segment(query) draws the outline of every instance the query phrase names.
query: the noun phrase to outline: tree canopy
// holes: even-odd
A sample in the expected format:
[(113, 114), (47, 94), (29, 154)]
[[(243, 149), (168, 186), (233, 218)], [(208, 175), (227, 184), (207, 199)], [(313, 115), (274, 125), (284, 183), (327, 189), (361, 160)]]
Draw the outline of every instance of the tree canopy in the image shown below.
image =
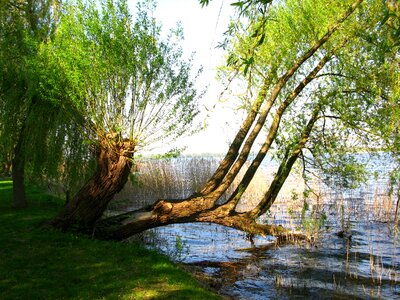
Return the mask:
[[(269, 108), (283, 114), (276, 119), (272, 118), (266, 123), (268, 132), (274, 137), (273, 147), (278, 158), (282, 158), (288, 149), (288, 145), (295, 145), (302, 129), (307, 123), (307, 117), (316, 106), (320, 106), (320, 118), (301, 153), (304, 167), (317, 165), (327, 173), (341, 177), (346, 186), (351, 184), (352, 179), (357, 182), (363, 178), (362, 166), (348, 156), (356, 151), (375, 151), (393, 149), (397, 135), (385, 130), (377, 124), (384, 118), (392, 120), (388, 124), (398, 123), (397, 96), (399, 70), (396, 62), (398, 58), (398, 48), (393, 44), (391, 36), (395, 33), (391, 24), (387, 24), (387, 17), (390, 7), (375, 1), (366, 1), (357, 13), (341, 24), (340, 30), (335, 31), (323, 45), (299, 67), (287, 82)], [(267, 17), (263, 14), (249, 10), (245, 23), (234, 23), (230, 25), (228, 44), (224, 45), (228, 52), (227, 66), (222, 68), (221, 75), (233, 87), (232, 94), (238, 94), (237, 85), (241, 86), (239, 93), (245, 107), (250, 108), (254, 97), (261, 90), (271, 90), (287, 69), (296, 60), (331, 28), (331, 22), (337, 11), (344, 11), (351, 2), (341, 1), (328, 5), (323, 1), (286, 1), (274, 3), (269, 9)], [(279, 131), (269, 124), (279, 119)], [(392, 133), (391, 142), (387, 143), (386, 131)]]
[[(28, 47), (14, 46), (20, 58), (15, 68), (8, 68), (13, 52), (5, 52), (0, 61), (5, 70), (0, 97), (2, 107), (9, 107), (18, 115), (18, 102), (24, 103), (16, 124), (5, 129), (8, 113), (2, 116), (1, 132), (13, 131), (14, 159), (18, 150), (29, 151), (25, 141), (37, 141), (36, 152), (54, 153), (51, 166), (68, 178), (73, 177), (69, 163), (92, 172), (70, 200), (50, 224), (55, 227), (65, 229), (75, 228), (101, 238), (122, 239), (148, 228), (180, 222), (212, 222), (257, 234), (287, 235), (288, 231), (278, 226), (258, 224), (257, 219), (268, 211), (277, 198), (283, 184), (294, 167), (299, 163), (307, 178), (307, 168), (316, 166), (339, 178), (345, 187), (363, 178), (363, 167), (349, 155), (355, 151), (390, 151), (398, 157), (399, 91), (399, 5), (392, 1), (356, 0), (335, 1), (309, 0), (264, 1), (260, 0), (241, 1), (233, 3), (239, 10), (238, 18), (229, 25), (222, 47), (227, 51), (227, 64), (220, 69), (220, 76), (227, 84), (226, 97), (239, 98), (247, 115), (217, 169), (203, 188), (186, 199), (161, 199), (150, 206), (110, 218), (100, 219), (115, 194), (122, 189), (132, 169), (134, 153), (154, 143), (164, 143), (193, 130), (192, 121), (197, 112), (198, 93), (195, 89), (190, 60), (185, 62), (178, 44), (182, 37), (181, 28), (173, 29), (166, 40), (161, 39), (161, 28), (150, 15), (153, 3), (139, 5), (136, 20), (131, 18), (126, 2), (113, 0), (91, 1), (66, 1), (52, 23), (56, 25), (45, 38), (22, 39)], [(237, 212), (236, 207), (267, 154), (272, 154), (279, 164), (273, 180), (257, 205), (245, 212)], [(241, 170), (245, 172), (235, 190), (222, 202), (221, 197), (232, 185)], [(12, 76), (21, 76), (22, 88), (8, 89)], [(46, 130), (35, 131), (27, 120), (40, 120)], [(28, 23), (20, 26), (21, 35), (30, 37)], [(15, 24), (7, 17), (2, 21), (5, 28)], [(246, 168), (251, 152), (256, 153)], [(9, 40), (4, 34), (2, 40), (6, 46)], [(49, 169), (40, 168), (47, 175)], [(199, 1), (205, 6), (210, 1)]]
[[(198, 111), (196, 105), (198, 95), (192, 83), (191, 62), (182, 60), (182, 50), (178, 44), (183, 37), (181, 27), (171, 31), (167, 39), (161, 40), (161, 28), (149, 14), (152, 5), (139, 4), (136, 20), (131, 19), (126, 1), (76, 1), (65, 5), (57, 33), (49, 45), (43, 49), (43, 55), (49, 63), (49, 67), (57, 69), (57, 82), (64, 81), (62, 86), (55, 86), (45, 77), (44, 92), (54, 89), (55, 101), (59, 101), (73, 117), (77, 114), (83, 131), (91, 142), (107, 141), (110, 133), (133, 142), (135, 151), (160, 141), (166, 142), (190, 131), (191, 122)], [(60, 101), (60, 92), (65, 96)], [(62, 88), (61, 92), (53, 88)]]
[[(279, 234), (283, 230), (272, 226), (262, 226), (256, 222), (257, 218), (266, 213), (275, 201), (283, 184), (296, 164), (300, 163), (305, 171), (312, 165), (324, 168), (341, 180), (341, 185), (348, 186), (363, 179), (363, 168), (350, 154), (356, 151), (368, 151), (389, 150), (383, 127), (375, 126), (373, 120), (379, 116), (396, 121), (396, 111), (384, 109), (391, 103), (398, 103), (397, 88), (398, 65), (391, 63), (398, 58), (398, 48), (390, 46), (390, 37), (394, 35), (393, 27), (385, 22), (389, 6), (385, 2), (354, 0), (350, 1), (304, 1), (287, 0), (270, 2), (266, 8), (261, 10), (259, 4), (239, 7), (239, 19), (232, 21), (227, 32), (227, 38), (223, 46), (227, 51), (227, 65), (221, 68), (221, 77), (230, 88), (226, 98), (239, 97), (247, 111), (247, 115), (232, 142), (226, 155), (213, 175), (199, 192), (178, 202), (166, 199), (159, 200), (152, 207), (132, 212), (104, 221), (103, 225), (117, 223), (121, 226), (106, 234), (113, 238), (118, 239), (151, 226), (188, 221), (212, 222), (241, 229), (253, 233)], [(236, 212), (236, 207), (267, 154), (272, 154), (279, 163), (274, 179), (257, 205), (242, 213)], [(231, 185), (241, 169), (245, 171), (240, 183), (226, 201), (219, 202), (222, 195)], [(256, 153), (249, 166), (244, 167), (252, 150)], [(261, 140), (260, 144), (256, 142), (256, 138)]]
[[(26, 202), (24, 194), (23, 183), (26, 153), (30, 154), (29, 167), (43, 170), (42, 162), (45, 156), (45, 141), (57, 112), (43, 100), (38, 90), (40, 67), (37, 61), (40, 46), (53, 36), (58, 20), (59, 1), (49, 0), (30, 0), (28, 1), (2, 1), (0, 5), (1, 18), (0, 23), (0, 45), (1, 49), (0, 58), (1, 75), (0, 86), (0, 158), (3, 164), (9, 169), (12, 161), (12, 172), (14, 181), (14, 200), (16, 206), (25, 206)], [(41, 155), (32, 155), (39, 152), (35, 149), (41, 149)]]
[[(132, 158), (134, 152), (165, 144), (184, 134), (189, 134), (198, 128), (192, 122), (197, 113), (197, 100), (200, 95), (194, 87), (193, 80), (201, 70), (192, 70), (191, 60), (184, 61), (179, 43), (183, 39), (182, 28), (172, 29), (166, 39), (161, 39), (161, 28), (149, 13), (156, 7), (153, 2), (139, 3), (136, 19), (131, 16), (126, 1), (65, 1), (61, 4), (57, 1), (32, 0), (25, 2), (4, 1), (1, 6), (2, 14), (1, 23), (2, 29), (0, 62), (2, 67), (1, 94), (1, 120), (0, 125), (2, 162), (15, 156), (22, 158), (21, 168), (37, 180), (53, 180), (64, 185), (66, 190), (75, 189), (85, 181), (93, 170), (93, 162), (96, 158), (97, 148), (113, 148), (120, 141), (130, 141), (126, 155)], [(24, 161), (27, 154), (30, 160)]]

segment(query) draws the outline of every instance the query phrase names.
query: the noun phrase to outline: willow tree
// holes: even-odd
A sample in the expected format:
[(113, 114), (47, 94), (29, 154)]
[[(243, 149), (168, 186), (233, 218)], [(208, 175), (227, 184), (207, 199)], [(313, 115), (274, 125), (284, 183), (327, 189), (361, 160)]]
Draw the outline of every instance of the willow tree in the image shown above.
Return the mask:
[[(25, 194), (24, 181), (26, 162), (26, 154), (32, 152), (38, 145), (38, 136), (32, 137), (36, 132), (43, 136), (48, 132), (50, 121), (54, 111), (51, 106), (40, 97), (37, 87), (40, 69), (36, 61), (38, 50), (53, 34), (57, 24), (59, 4), (58, 0), (29, 0), (25, 1), (0, 1), (0, 66), (1, 70), (0, 89), (0, 158), (6, 169), (12, 169), (14, 206), (23, 207), (27, 205)], [(48, 116), (39, 123), (37, 117), (43, 115), (45, 112)], [(29, 144), (34, 140), (35, 147)]]
[[(174, 223), (193, 222), (211, 222), (257, 234), (287, 235), (288, 231), (280, 227), (256, 223), (257, 219), (269, 209), (276, 199), (282, 186), (299, 157), (305, 165), (317, 163), (321, 166), (336, 166), (336, 171), (347, 171), (347, 175), (356, 176), (360, 167), (342, 168), (348, 157), (340, 154), (357, 147), (378, 149), (382, 144), (381, 136), (372, 130), (371, 117), (381, 113), (389, 117), (392, 112), (381, 109), (390, 103), (399, 103), (393, 90), (399, 70), (391, 61), (399, 54), (387, 48), (387, 35), (392, 29), (383, 22), (388, 9), (387, 4), (379, 1), (301, 1), (290, 0), (274, 2), (264, 7), (262, 1), (256, 1), (254, 6), (240, 7), (240, 13), (248, 18), (245, 23), (235, 22), (230, 26), (226, 47), (228, 54), (228, 65), (222, 73), (234, 88), (233, 92), (242, 86), (241, 97), (249, 112), (232, 142), (226, 155), (213, 175), (201, 190), (184, 200), (161, 199), (149, 206), (117, 216), (99, 220), (95, 225), (94, 236), (119, 240), (148, 228)], [(237, 212), (236, 207), (264, 158), (272, 150), (280, 163), (274, 178), (266, 192), (255, 207), (246, 212)], [(238, 186), (225, 202), (221, 202), (221, 198), (245, 164), (252, 150), (257, 153), (245, 173)], [(264, 140), (258, 149), (254, 143), (257, 137)]]
[[(388, 50), (385, 43), (391, 29), (383, 20), (388, 8), (385, 3), (378, 1), (348, 0), (329, 1), (272, 1), (255, 1), (255, 6), (240, 7), (241, 16), (248, 19), (231, 24), (227, 41), (228, 65), (222, 72), (235, 88), (244, 87), (241, 96), (247, 110), (247, 115), (216, 171), (202, 189), (186, 199), (161, 199), (147, 207), (108, 218), (101, 218), (113, 195), (121, 189), (129, 175), (135, 152), (149, 143), (162, 138), (174, 137), (187, 130), (196, 111), (194, 104), (195, 94), (189, 75), (190, 64), (180, 62), (181, 52), (159, 38), (159, 26), (140, 8), (136, 23), (131, 20), (125, 3), (108, 1), (99, 6), (92, 2), (76, 3), (67, 8), (56, 37), (42, 53), (56, 74), (58, 90), (54, 91), (61, 103), (80, 129), (97, 160), (97, 171), (51, 223), (55, 227), (66, 229), (74, 228), (91, 233), (94, 237), (120, 240), (152, 227), (185, 222), (210, 222), (236, 228), (254, 234), (270, 234), (283, 236), (289, 232), (281, 227), (256, 223), (257, 219), (269, 209), (276, 199), (283, 184), (299, 157), (306, 163), (342, 162), (335, 156), (358, 143), (367, 142), (369, 146), (379, 146), (379, 135), (373, 135), (370, 117), (385, 112), (382, 108), (389, 103), (398, 103), (392, 89), (398, 68), (390, 63), (399, 53)], [(272, 183), (256, 207), (246, 212), (237, 212), (236, 207), (264, 158), (272, 149), (280, 163)], [(235, 191), (223, 202), (219, 199), (229, 188), (248, 159), (251, 150), (257, 153)], [(261, 146), (257, 149), (256, 137), (263, 139)]]
[[(41, 57), (47, 64), (47, 68), (52, 75), (42, 78), (43, 93), (50, 95), (64, 110), (78, 128), (92, 154), (96, 161), (96, 169), (91, 177), (77, 192), (51, 223), (55, 227), (66, 229), (70, 227), (91, 228), (100, 217), (115, 194), (120, 191), (128, 179), (136, 152), (159, 143), (167, 143), (182, 135), (194, 131), (192, 121), (197, 112), (197, 92), (194, 88), (192, 77), (198, 75), (192, 73), (190, 60), (186, 61), (182, 58), (183, 53), (178, 43), (182, 38), (182, 31), (179, 27), (171, 31), (166, 41), (161, 39), (161, 28), (149, 14), (153, 8), (152, 4), (139, 4), (136, 21), (130, 15), (126, 1), (104, 1), (72, 1), (64, 5), (64, 9), (56, 35), (42, 50)], [(88, 157), (81, 157), (79, 162), (85, 163)]]
[[(61, 1), (55, 0), (28, 0), (26, 1), (2, 1), (0, 5), (0, 65), (1, 69), (0, 92), (0, 163), (6, 175), (11, 172), (13, 183), (13, 206), (18, 207), (23, 207), (27, 205), (25, 194), (25, 178), (37, 184), (46, 184), (56, 181), (58, 185), (62, 185), (66, 192), (81, 183), (81, 178), (85, 178), (85, 171), (89, 172), (91, 168), (82, 168), (82, 161), (79, 165), (74, 163), (78, 157), (88, 157), (88, 151), (82, 144), (82, 137), (74, 124), (48, 90), (47, 84), (52, 84), (54, 70), (48, 68), (48, 62), (40, 55), (41, 51), (53, 38), (58, 26), (61, 6)], [(49, 78), (47, 82), (42, 78)]]

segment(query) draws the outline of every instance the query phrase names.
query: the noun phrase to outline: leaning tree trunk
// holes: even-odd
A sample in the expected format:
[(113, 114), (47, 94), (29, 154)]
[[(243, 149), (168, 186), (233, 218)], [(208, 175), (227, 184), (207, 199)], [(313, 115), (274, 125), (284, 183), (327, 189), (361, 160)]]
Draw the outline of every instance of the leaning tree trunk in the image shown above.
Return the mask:
[[(187, 199), (175, 201), (171, 200), (160, 200), (148, 207), (138, 210), (100, 220), (95, 225), (94, 236), (102, 239), (123, 240), (136, 233), (142, 232), (147, 229), (170, 224), (193, 222), (209, 222), (235, 228), (247, 232), (252, 235), (256, 234), (277, 236), (280, 240), (289, 238), (302, 239), (308, 239), (307, 235), (292, 232), (279, 226), (271, 225), (265, 225), (257, 223), (257, 218), (266, 212), (275, 200), (283, 184), (287, 178), (294, 164), (308, 140), (313, 127), (318, 120), (321, 107), (320, 105), (316, 105), (309, 121), (303, 131), (296, 146), (289, 145), (285, 157), (282, 161), (278, 171), (269, 189), (258, 205), (250, 211), (243, 213), (237, 213), (236, 208), (238, 202), (235, 197), (231, 198), (225, 203), (221, 204), (217, 204), (219, 193), (190, 197)], [(257, 155), (258, 165), (262, 162), (263, 156)]]
[[(280, 119), (287, 108), (306, 86), (310, 83), (329, 60), (333, 53), (328, 53), (319, 63), (289, 95), (278, 109), (271, 125), (265, 141), (247, 173), (240, 184), (241, 192), (234, 192), (233, 196), (225, 203), (219, 204), (218, 200), (222, 194), (229, 187), (246, 160), (254, 141), (261, 129), (265, 124), (270, 108), (275, 102), (282, 89), (300, 67), (323, 46), (340, 26), (364, 0), (356, 0), (346, 13), (333, 24), (322, 37), (313, 44), (308, 51), (298, 58), (283, 76), (279, 78), (265, 104), (266, 93), (261, 91), (254, 107), (258, 110), (264, 102), (264, 105), (260, 112), (252, 111), (239, 132), (221, 165), (201, 191), (186, 199), (180, 200), (160, 200), (152, 205), (138, 210), (107, 218), (101, 219), (102, 214), (113, 197), (123, 186), (127, 180), (131, 165), (130, 157), (108, 147), (103, 147), (98, 156), (98, 168), (95, 174), (51, 223), (55, 227), (67, 229), (75, 225), (80, 226), (79, 230), (88, 229), (94, 237), (103, 239), (122, 240), (147, 229), (176, 223), (197, 222), (210, 222), (238, 229), (252, 234), (269, 235), (274, 235), (282, 238), (293, 237), (308, 238), (303, 235), (290, 232), (281, 226), (257, 224), (257, 218), (267, 211), (276, 198), (282, 186), (310, 136), (313, 126), (319, 118), (320, 104), (316, 105), (309, 121), (298, 138), (288, 145), (286, 154), (270, 187), (258, 205), (249, 212), (239, 213), (235, 210), (240, 198), (267, 153), (279, 127)], [(129, 148), (125, 145), (119, 148), (124, 151)]]
[(97, 169), (93, 176), (88, 181), (65, 206), (54, 219), (48, 223), (54, 227), (65, 230), (75, 228), (82, 232), (86, 232), (92, 228), (94, 224), (103, 214), (106, 209), (109, 202), (113, 199), (114, 195), (122, 189), (127, 181), (130, 173), (132, 164), (133, 148), (129, 142), (120, 142), (110, 147), (106, 142), (105, 144), (97, 150)]
[(190, 198), (192, 199), (181, 200), (177, 202), (169, 200), (160, 200), (148, 207), (134, 211), (100, 220), (97, 222), (93, 232), (93, 237), (100, 239), (113, 240), (119, 241), (128, 238), (136, 233), (139, 233), (147, 229), (163, 226), (170, 224), (197, 222), (213, 223), (237, 229), (253, 235), (257, 234), (263, 236), (271, 235), (277, 237), (278, 241), (297, 240), (309, 240), (309, 237), (301, 233), (286, 229), (279, 225), (275, 225), (259, 224), (253, 216), (249, 213), (239, 213), (231, 210), (227, 210), (224, 206), (214, 207), (210, 209), (205, 209), (208, 205), (209, 199), (202, 197)]

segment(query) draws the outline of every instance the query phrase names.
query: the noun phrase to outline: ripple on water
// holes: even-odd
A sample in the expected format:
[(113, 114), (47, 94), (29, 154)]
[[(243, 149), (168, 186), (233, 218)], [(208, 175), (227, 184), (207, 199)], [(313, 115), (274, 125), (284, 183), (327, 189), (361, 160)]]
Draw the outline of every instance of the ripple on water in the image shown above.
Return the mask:
[[(164, 237), (164, 242), (160, 244), (158, 248), (168, 254), (174, 252), (177, 236), (186, 249), (185, 255), (179, 257), (184, 263), (214, 262), (232, 262), (224, 271), (224, 267), (204, 266), (204, 272), (219, 279), (222, 277), (231, 278), (221, 287), (220, 291), (237, 299), (292, 299), (296, 298), (323, 299), (342, 298), (361, 299), (382, 298), (395, 299), (399, 294), (399, 282), (400, 250), (396, 240), (379, 237), (379, 235), (387, 235), (386, 224), (368, 224), (352, 222), (352, 240), (341, 239), (334, 234), (336, 227), (330, 232), (321, 235), (316, 247), (292, 245), (286, 245), (254, 251), (237, 251), (251, 247), (250, 243), (242, 232), (212, 224), (177, 224), (152, 230), (153, 234)], [(257, 237), (256, 245), (271, 243), (272, 239)]]
[[(359, 189), (342, 191), (325, 189), (324, 194), (326, 199), (324, 204), (310, 204), (310, 210), (325, 214), (327, 219), (315, 247), (292, 245), (284, 245), (275, 248), (265, 247), (250, 251), (242, 251), (252, 246), (242, 232), (213, 224), (194, 223), (190, 224), (177, 224), (150, 230), (148, 234), (154, 238), (148, 247), (155, 247), (174, 258), (186, 263), (201, 265), (205, 273), (222, 281), (221, 292), (237, 299), (400, 299), (400, 237), (394, 233), (390, 224), (377, 221), (393, 217), (390, 209), (385, 212), (380, 204), (385, 195), (380, 192), (382, 187), (387, 181), (380, 181), (370, 177), (367, 184)], [(284, 201), (278, 204), (275, 215), (264, 216), (267, 223), (281, 224), (292, 228), (302, 225), (302, 220), (291, 217)], [(274, 239), (257, 237), (255, 241), (257, 246), (271, 243)], [(379, 160), (374, 168), (381, 173), (387, 169)], [(342, 230), (348, 230), (348, 238), (341, 238), (336, 234)], [(302, 206), (296, 215), (300, 217)], [(227, 264), (216, 264), (224, 261)]]

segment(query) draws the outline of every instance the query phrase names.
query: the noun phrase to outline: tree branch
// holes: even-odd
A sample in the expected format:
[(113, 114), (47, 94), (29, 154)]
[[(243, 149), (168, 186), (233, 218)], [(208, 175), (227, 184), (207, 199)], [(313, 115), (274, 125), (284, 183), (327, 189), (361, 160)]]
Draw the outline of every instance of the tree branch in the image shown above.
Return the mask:
[(291, 147), (289, 146), (286, 151), (285, 158), (281, 163), (277, 173), (274, 178), (268, 190), (265, 194), (263, 198), (260, 202), (249, 214), (253, 217), (258, 217), (267, 211), (271, 206), (275, 200), (280, 190), (288, 176), (294, 164), (308, 140), (315, 122), (318, 120), (318, 116), (321, 110), (321, 106), (318, 104), (314, 110), (310, 119), (295, 148), (291, 152)]
[(293, 102), (309, 83), (315, 78), (317, 74), (326, 64), (330, 60), (334, 53), (332, 51), (323, 57), (318, 64), (297, 86), (287, 97), (281, 104), (276, 113), (273, 119), (269, 132), (265, 141), (257, 155), (246, 172), (240, 183), (234, 192), (231, 196), (226, 205), (232, 212), (235, 209), (241, 198), (244, 193), (248, 187), (256, 172), (269, 150), (277, 134), (279, 127), (281, 119), (285, 111)]
[[(226, 191), (237, 175), (247, 158), (255, 139), (258, 135), (265, 121), (272, 106), (282, 89), (295, 72), (327, 42), (332, 34), (339, 29), (341, 24), (348, 18), (364, 0), (357, 0), (346, 12), (343, 16), (338, 19), (333, 26), (329, 27), (324, 36), (320, 39), (305, 53), (280, 77), (272, 90), (269, 98), (260, 114), (256, 124), (245, 143), (238, 160), (234, 163), (239, 154), (239, 150), (245, 140), (246, 136), (255, 120), (256, 116), (255, 110), (259, 109), (265, 98), (267, 93), (266, 88), (266, 81), (265, 81), (251, 110), (231, 145), (226, 156), (219, 166), (217, 170), (201, 191), (202, 196), (212, 192), (217, 199)], [(228, 169), (233, 165), (232, 170)]]

